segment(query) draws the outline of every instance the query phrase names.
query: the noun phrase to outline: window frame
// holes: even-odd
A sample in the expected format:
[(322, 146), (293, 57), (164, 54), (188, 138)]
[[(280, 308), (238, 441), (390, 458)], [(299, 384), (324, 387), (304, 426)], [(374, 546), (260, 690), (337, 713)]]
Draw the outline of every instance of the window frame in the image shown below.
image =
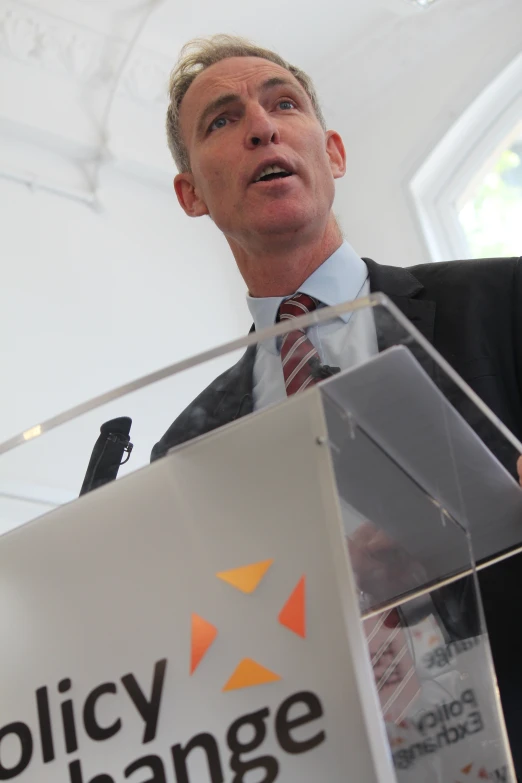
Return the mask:
[(470, 248), (463, 228), (459, 220), (457, 203), (477, 173), (522, 119), (522, 52), (486, 87), (454, 124), (428, 156), (410, 181), (410, 191), (418, 220), (432, 260), (439, 261), (470, 257)]

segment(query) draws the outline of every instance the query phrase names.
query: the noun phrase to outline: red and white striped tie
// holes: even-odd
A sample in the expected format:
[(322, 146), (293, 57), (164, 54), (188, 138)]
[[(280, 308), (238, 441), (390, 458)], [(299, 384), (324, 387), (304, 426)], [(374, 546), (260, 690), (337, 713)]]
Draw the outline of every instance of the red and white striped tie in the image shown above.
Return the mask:
[(389, 722), (399, 724), (408, 713), (409, 708), (420, 693), (420, 686), (413, 661), (398, 610), (392, 609), (367, 619), (363, 623), (370, 654), (372, 667), (384, 719)]
[[(318, 380), (312, 373), (310, 365), (311, 359), (320, 362), (318, 353), (303, 329), (296, 329), (284, 335), (280, 351), (287, 397), (303, 390)], [(318, 301), (305, 294), (299, 293), (291, 298), (283, 301), (279, 309), (279, 321), (292, 320), (309, 313), (316, 309)]]
[[(420, 690), (414, 664), (402, 626), (399, 614), (396, 610), (391, 610), (364, 621), (363, 625), (367, 639), (371, 661), (384, 719), (391, 722), (400, 722), (417, 696)], [(315, 360), (320, 363), (319, 355), (303, 329), (296, 329), (284, 335), (280, 351), (287, 397), (296, 393), (321, 380), (312, 371), (311, 363)], [(279, 308), (279, 321), (291, 320), (312, 312), (318, 305), (318, 301), (303, 293), (299, 293), (284, 301)]]

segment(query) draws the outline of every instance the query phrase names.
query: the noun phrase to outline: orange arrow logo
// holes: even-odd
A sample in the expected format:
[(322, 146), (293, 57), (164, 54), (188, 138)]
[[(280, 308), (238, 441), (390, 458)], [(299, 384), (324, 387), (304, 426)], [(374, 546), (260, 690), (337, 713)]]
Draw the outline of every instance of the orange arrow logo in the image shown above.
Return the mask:
[(306, 638), (305, 598), (305, 576), (302, 576), (281, 611), (278, 618), (280, 623), (287, 628), (303, 638)]
[(254, 592), (272, 564), (274, 560), (267, 560), (234, 569), (217, 573), (216, 577), (228, 583), (237, 589), (247, 594)]
[(280, 676), (251, 659), (243, 659), (238, 665), (230, 678), (223, 688), (223, 691), (229, 691), (264, 684), (281, 680)]
[[(306, 639), (306, 578), (303, 574), (278, 615), (279, 623), (301, 637)], [(238, 665), (224, 686), (222, 691), (229, 691), (279, 681), (282, 677), (251, 658), (244, 658)], [(217, 573), (216, 577), (245, 594), (251, 594), (255, 591), (273, 563), (271, 559)], [(217, 637), (217, 628), (198, 614), (191, 614), (191, 641), (190, 674), (193, 674)]]
[(190, 673), (191, 676), (214, 641), (217, 635), (217, 628), (203, 618), (196, 614), (192, 614), (191, 627), (191, 656)]

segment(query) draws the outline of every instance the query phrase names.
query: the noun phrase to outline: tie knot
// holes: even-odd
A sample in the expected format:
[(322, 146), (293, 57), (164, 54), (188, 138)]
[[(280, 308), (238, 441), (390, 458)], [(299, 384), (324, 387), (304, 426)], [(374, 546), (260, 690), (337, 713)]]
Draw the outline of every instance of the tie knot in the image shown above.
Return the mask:
[(279, 321), (291, 320), (307, 314), (316, 309), (318, 301), (304, 293), (299, 293), (294, 296), (282, 302), (279, 308)]

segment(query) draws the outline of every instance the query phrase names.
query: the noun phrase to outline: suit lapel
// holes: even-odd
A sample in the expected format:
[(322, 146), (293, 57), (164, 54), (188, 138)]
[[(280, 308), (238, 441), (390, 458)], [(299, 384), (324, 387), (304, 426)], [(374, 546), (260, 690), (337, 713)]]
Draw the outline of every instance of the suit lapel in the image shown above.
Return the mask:
[[(433, 344), (434, 333), (435, 303), (423, 298), (424, 287), (408, 269), (388, 266), (382, 266), (370, 259), (364, 259), (368, 268), (369, 274), (370, 289), (372, 293), (381, 292), (388, 296), (401, 311), (423, 335), (429, 342)], [(385, 334), (379, 336), (383, 342), (383, 348), (390, 345)]]
[(221, 426), (253, 411), (253, 374), (256, 352), (256, 345), (247, 348), (246, 352), (233, 368), (222, 377), (222, 383), (218, 402), (213, 413), (214, 427)]
[[(424, 299), (424, 287), (414, 275), (406, 269), (389, 266), (381, 266), (370, 259), (364, 258), (369, 272), (370, 289), (372, 293), (382, 292), (392, 301), (427, 340), (433, 345), (434, 339), (435, 302)], [(395, 345), (403, 344), (408, 336), (404, 329), (384, 307), (377, 307), (374, 312), (379, 352)], [(408, 347), (432, 379), (437, 374), (434, 360), (414, 341), (408, 341)]]

